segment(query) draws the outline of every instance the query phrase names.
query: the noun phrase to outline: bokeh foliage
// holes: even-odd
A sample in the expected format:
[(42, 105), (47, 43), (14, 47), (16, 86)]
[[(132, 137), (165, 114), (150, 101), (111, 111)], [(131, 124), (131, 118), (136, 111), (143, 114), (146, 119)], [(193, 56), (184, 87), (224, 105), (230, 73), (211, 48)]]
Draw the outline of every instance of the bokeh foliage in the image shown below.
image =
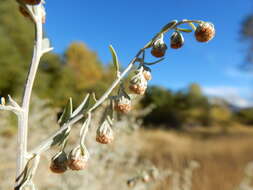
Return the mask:
[[(34, 93), (41, 98), (50, 100), (52, 106), (63, 107), (69, 97), (72, 97), (76, 106), (87, 92), (95, 92), (97, 97), (101, 96), (115, 77), (115, 69), (112, 64), (102, 64), (96, 52), (92, 51), (83, 42), (72, 42), (62, 55), (51, 53), (47, 54), (42, 58), (37, 78), (35, 82)], [(253, 118), (252, 109), (245, 109), (237, 111), (232, 110), (227, 103), (222, 100), (217, 101), (223, 103), (212, 103), (202, 92), (201, 87), (197, 84), (191, 84), (188, 88), (175, 92), (156, 86), (150, 87), (140, 105), (136, 106), (140, 109), (144, 108), (152, 104), (156, 106), (151, 113), (144, 118), (146, 124), (159, 125), (177, 128), (185, 126), (203, 126), (220, 125), (225, 126), (232, 122), (237, 121), (247, 124), (253, 124)], [(17, 2), (10, 0), (1, 0), (0, 5), (0, 63), (1, 67), (0, 72), (0, 96), (6, 96), (9, 94), (16, 97), (21, 97), (26, 75), (32, 56), (32, 49), (34, 34), (33, 25), (29, 19), (23, 17), (19, 12)], [(249, 16), (244, 22), (243, 26), (242, 35), (253, 43), (253, 16)]]

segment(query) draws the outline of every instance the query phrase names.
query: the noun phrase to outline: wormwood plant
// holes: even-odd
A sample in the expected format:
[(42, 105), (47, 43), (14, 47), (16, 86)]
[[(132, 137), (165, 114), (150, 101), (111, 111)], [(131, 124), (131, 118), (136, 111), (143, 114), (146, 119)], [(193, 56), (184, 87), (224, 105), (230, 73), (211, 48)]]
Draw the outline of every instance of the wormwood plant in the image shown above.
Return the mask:
[[(96, 99), (94, 94), (87, 94), (79, 106), (73, 110), (72, 99), (70, 98), (58, 122), (60, 127), (57, 131), (31, 150), (27, 150), (28, 139), (27, 138), (28, 130), (29, 108), (34, 81), (38, 68), (41, 57), (46, 53), (52, 50), (49, 39), (43, 37), (43, 25), (46, 21), (46, 14), (44, 6), (44, 0), (17, 0), (20, 12), (34, 23), (35, 27), (35, 36), (33, 56), (32, 60), (24, 87), (24, 92), (21, 104), (19, 104), (9, 96), (7, 103), (3, 97), (1, 101), (0, 109), (14, 112), (18, 116), (17, 162), (15, 190), (20, 190), (29, 188), (36, 189), (33, 180), (37, 168), (39, 163), (41, 154), (49, 149), (53, 146), (57, 146), (60, 150), (52, 159), (50, 167), (51, 171), (57, 173), (64, 173), (67, 169), (76, 170), (82, 170), (86, 167), (89, 157), (89, 152), (85, 145), (85, 138), (88, 132), (94, 110), (104, 103), (107, 103), (107, 107), (100, 125), (97, 129), (96, 141), (103, 144), (107, 144), (112, 142), (114, 138), (112, 128), (114, 120), (114, 110), (124, 114), (129, 112), (132, 108), (131, 103), (132, 99), (139, 95), (143, 95), (146, 90), (148, 81), (151, 80), (151, 66), (162, 61), (167, 49), (167, 46), (164, 41), (164, 37), (168, 32), (173, 31), (170, 40), (170, 47), (174, 49), (181, 48), (184, 43), (183, 32), (187, 33), (194, 32), (197, 41), (202, 42), (206, 42), (212, 39), (215, 34), (214, 26), (210, 23), (198, 20), (192, 20), (172, 21), (165, 25), (144, 47), (140, 49), (126, 68), (122, 72), (119, 64), (116, 52), (112, 46), (110, 47), (116, 72), (116, 78), (112, 84), (100, 98)], [(85, 119), (80, 131), (80, 138), (78, 144), (70, 153), (66, 154), (65, 149), (71, 129), (80, 119)], [(137, 67), (129, 85), (129, 89), (132, 94), (127, 93), (123, 82), (125, 77), (135, 64)], [(159, 58), (157, 61), (150, 63), (146, 61), (145, 55), (148, 49), (151, 49), (151, 53), (154, 57)], [(183, 24), (188, 24), (192, 29), (179, 28)], [(118, 87), (118, 93), (112, 96), (112, 91)]]

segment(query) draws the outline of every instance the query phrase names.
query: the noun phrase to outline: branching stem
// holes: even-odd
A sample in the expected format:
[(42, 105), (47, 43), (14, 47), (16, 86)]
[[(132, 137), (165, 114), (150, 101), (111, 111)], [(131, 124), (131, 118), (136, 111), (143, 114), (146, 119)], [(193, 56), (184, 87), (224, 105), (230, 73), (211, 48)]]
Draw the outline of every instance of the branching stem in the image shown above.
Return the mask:
[(42, 56), (42, 46), (43, 34), (42, 25), (41, 12), (39, 8), (40, 7), (35, 7), (36, 11), (35, 22), (35, 29), (36, 37), (34, 45), (34, 49), (32, 62), (31, 62), (24, 89), (24, 92), (22, 100), (21, 111), (18, 117), (18, 138), (17, 159), (17, 164), (16, 175), (17, 179), (20, 176), (24, 169), (27, 162), (27, 145), (28, 127), (28, 123), (29, 109), (31, 97), (32, 90), (35, 79), (39, 64), (41, 56)]

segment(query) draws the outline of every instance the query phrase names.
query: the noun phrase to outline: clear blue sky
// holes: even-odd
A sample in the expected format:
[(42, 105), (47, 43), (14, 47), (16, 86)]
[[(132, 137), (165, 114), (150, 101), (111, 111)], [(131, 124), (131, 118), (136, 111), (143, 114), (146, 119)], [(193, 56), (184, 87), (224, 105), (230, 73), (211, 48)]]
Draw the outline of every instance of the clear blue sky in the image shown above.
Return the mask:
[[(177, 89), (182, 88), (192, 82), (197, 82), (203, 86), (205, 93), (212, 95), (219, 95), (236, 101), (242, 105), (247, 103), (252, 97), (253, 87), (252, 83), (253, 75), (241, 73), (237, 69), (238, 65), (243, 63), (247, 48), (245, 43), (241, 41), (239, 33), (242, 20), (251, 12), (253, 12), (253, 4), (252, 0), (158, 0), (154, 1), (148, 0), (99, 0), (95, 1), (79, 0), (72, 1), (52, 0), (48, 0), (46, 6), (48, 14), (46, 28), (47, 34), (52, 41), (56, 53), (62, 53), (71, 42), (76, 41), (83, 41), (93, 50), (97, 52), (102, 62), (106, 63), (110, 62), (111, 58), (108, 48), (109, 43), (113, 45), (117, 51), (121, 62), (125, 66), (140, 48), (165, 24), (171, 20), (175, 19), (179, 20), (184, 19), (198, 19), (214, 22), (217, 32), (216, 38), (208, 44), (197, 43), (194, 39), (193, 35), (189, 34), (185, 35), (186, 42), (184, 48), (180, 50), (173, 50), (169, 49), (165, 61), (152, 67), (153, 81), (150, 83), (164, 86), (173, 89)], [(240, 97), (248, 99), (246, 100), (240, 99)]]

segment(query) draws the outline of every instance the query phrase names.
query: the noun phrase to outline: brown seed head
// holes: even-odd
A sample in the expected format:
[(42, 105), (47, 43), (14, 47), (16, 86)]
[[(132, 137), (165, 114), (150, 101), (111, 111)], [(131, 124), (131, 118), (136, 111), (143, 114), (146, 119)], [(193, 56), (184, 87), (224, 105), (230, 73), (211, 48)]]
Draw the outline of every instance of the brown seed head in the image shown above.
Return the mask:
[(170, 44), (171, 48), (176, 49), (181, 48), (184, 44), (184, 40), (183, 35), (179, 32), (177, 31), (173, 33), (171, 37), (171, 41), (170, 41), (171, 43)]
[(212, 23), (204, 22), (206, 23), (199, 24), (195, 32), (195, 37), (197, 41), (202, 42), (207, 42), (214, 38), (215, 34), (215, 29), (213, 24)]
[(131, 104), (125, 103), (121, 103), (119, 102), (115, 104), (115, 110), (119, 111), (117, 112), (125, 113), (129, 113), (131, 110)]
[(84, 170), (86, 168), (89, 157), (89, 153), (87, 149), (84, 146), (84, 150), (82, 153), (81, 148), (79, 145), (78, 147), (77, 147), (71, 151), (69, 155), (68, 166), (71, 170), (76, 170), (76, 171), (80, 170)]
[(148, 174), (144, 174), (141, 179), (142, 179), (143, 182), (146, 183), (150, 181), (150, 176)]
[(105, 119), (102, 124), (98, 127), (97, 131), (96, 140), (99, 143), (104, 144), (108, 144), (112, 142), (114, 138), (113, 131), (110, 125), (111, 125), (109, 121), (107, 120), (109, 119)]
[(128, 187), (134, 187), (135, 186), (137, 181), (134, 179), (131, 179), (127, 180), (127, 183)]
[(164, 56), (166, 52), (167, 48), (167, 45), (164, 43), (158, 43), (156, 44), (152, 47), (151, 54), (155, 57), (159, 58)]
[(102, 135), (97, 135), (96, 137), (96, 141), (99, 143), (104, 144), (108, 144), (113, 143), (111, 142), (115, 139), (114, 138), (113, 136), (109, 136), (109, 135), (104, 134)]
[(140, 95), (144, 95), (147, 87), (145, 86), (143, 86), (139, 84), (130, 84), (129, 89), (136, 94)]
[(50, 166), (50, 170), (55, 173), (59, 174), (64, 173), (67, 169), (68, 161), (67, 156), (65, 152), (61, 152), (59, 153), (52, 158)]

